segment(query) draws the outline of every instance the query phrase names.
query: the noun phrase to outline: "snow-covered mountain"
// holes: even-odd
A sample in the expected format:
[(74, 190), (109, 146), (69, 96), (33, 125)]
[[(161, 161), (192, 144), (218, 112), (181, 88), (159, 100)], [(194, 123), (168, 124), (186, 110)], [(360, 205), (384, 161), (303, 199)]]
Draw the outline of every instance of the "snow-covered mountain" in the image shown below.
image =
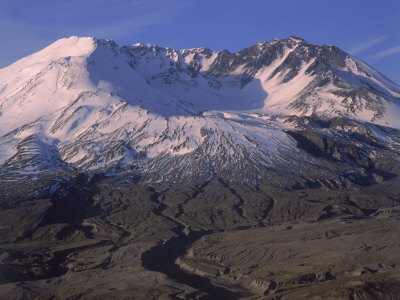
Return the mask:
[[(104, 172), (108, 174), (125, 174), (139, 180), (158, 183), (189, 182), (196, 184), (217, 177), (244, 182), (257, 182), (262, 179), (277, 183), (282, 173), (290, 184), (295, 184), (301, 178), (308, 182), (310, 178), (332, 178), (338, 174), (350, 174), (354, 177), (373, 176), (380, 176), (370, 163), (372, 157), (386, 149), (398, 149), (400, 121), (400, 87), (363, 62), (331, 45), (316, 46), (309, 44), (300, 38), (291, 36), (287, 39), (259, 43), (235, 53), (204, 48), (177, 50), (142, 44), (120, 47), (113, 41), (74, 37), (59, 40), (44, 49), (0, 70), (0, 171), (3, 180), (14, 180), (24, 175), (62, 177), (75, 172)], [(316, 154), (305, 151), (304, 140), (318, 146), (322, 138), (341, 142), (338, 153), (322, 161)], [(346, 163), (338, 165), (332, 157)], [(316, 140), (309, 132), (319, 135)], [(359, 154), (357, 149), (364, 151), (365, 155)]]

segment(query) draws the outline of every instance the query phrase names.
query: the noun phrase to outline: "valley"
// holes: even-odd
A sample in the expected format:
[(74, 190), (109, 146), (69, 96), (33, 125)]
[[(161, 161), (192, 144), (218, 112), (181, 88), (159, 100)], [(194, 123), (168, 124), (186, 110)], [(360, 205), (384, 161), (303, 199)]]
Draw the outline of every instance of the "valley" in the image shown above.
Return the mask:
[[(365, 297), (388, 298), (399, 293), (399, 270), (397, 254), (400, 216), (399, 194), (385, 193), (388, 186), (398, 184), (398, 178), (357, 191), (318, 189), (301, 189), (289, 191), (275, 190), (268, 195), (253, 189), (254, 195), (245, 198), (239, 210), (240, 194), (251, 195), (252, 187), (227, 185), (217, 180), (197, 190), (159, 191), (154, 187), (137, 184), (115, 184), (112, 179), (100, 179), (88, 182), (81, 176), (77, 182), (51, 199), (15, 202), (15, 206), (2, 211), (1, 259), (2, 273), (0, 289), (3, 295), (43, 299), (53, 297), (65, 299), (106, 297), (123, 298), (136, 297), (140, 298), (231, 299), (306, 299), (312, 296), (361, 299)], [(26, 219), (21, 211), (27, 207), (37, 213)], [(211, 207), (207, 206), (207, 199), (216, 199)], [(5, 216), (17, 216), (11, 221)]]

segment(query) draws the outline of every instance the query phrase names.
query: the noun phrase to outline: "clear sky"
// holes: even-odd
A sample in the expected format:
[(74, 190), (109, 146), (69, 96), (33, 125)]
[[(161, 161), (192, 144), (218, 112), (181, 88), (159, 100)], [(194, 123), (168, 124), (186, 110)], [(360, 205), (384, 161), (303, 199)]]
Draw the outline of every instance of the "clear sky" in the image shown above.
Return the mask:
[(111, 39), (122, 45), (128, 45), (140, 42), (175, 48), (209, 47), (214, 50), (225, 49), (236, 51), (249, 46), (259, 41), (269, 41), (275, 38), (285, 38), (291, 35), (297, 35), (314, 44), (333, 44), (362, 59), (396, 82), (400, 84), (400, 0), (166, 0), (1, 0), (0, 17), (0, 67), (4, 67), (16, 60), (41, 49), (59, 38), (75, 35)]

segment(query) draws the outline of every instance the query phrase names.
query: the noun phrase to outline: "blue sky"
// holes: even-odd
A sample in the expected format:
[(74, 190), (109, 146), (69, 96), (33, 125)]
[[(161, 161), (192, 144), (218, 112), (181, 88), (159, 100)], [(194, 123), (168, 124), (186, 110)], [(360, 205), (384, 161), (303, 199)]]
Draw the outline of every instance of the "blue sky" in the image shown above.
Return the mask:
[(249, 46), (259, 41), (267, 41), (277, 38), (285, 38), (291, 35), (297, 35), (314, 44), (333, 44), (362, 59), (396, 82), (400, 84), (400, 0), (265, 0), (147, 0), (57, 0), (2, 0), (0, 14), (0, 68), (18, 59), (43, 48), (57, 39), (74, 35), (112, 39), (121, 45), (128, 45), (138, 42), (149, 43), (176, 48), (189, 48), (206, 46), (214, 50), (221, 49), (236, 51)]

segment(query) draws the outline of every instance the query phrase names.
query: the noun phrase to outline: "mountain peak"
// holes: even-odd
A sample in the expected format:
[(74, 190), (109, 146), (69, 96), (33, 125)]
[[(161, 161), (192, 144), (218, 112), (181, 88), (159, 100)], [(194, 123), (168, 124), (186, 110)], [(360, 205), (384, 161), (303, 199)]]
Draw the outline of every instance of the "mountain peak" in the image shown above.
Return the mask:
[[(400, 98), (399, 87), (361, 61), (332, 46), (316, 46), (306, 43), (302, 38), (295, 36), (269, 42), (260, 42), (250, 47), (234, 53), (227, 51), (212, 51), (207, 48), (198, 48), (179, 50), (138, 43), (132, 46), (119, 47), (114, 41), (85, 37), (72, 36), (68, 38), (60, 39), (44, 49), (7, 68), (0, 70), (0, 82), (4, 87), (0, 95), (4, 98), (16, 99), (17, 95), (31, 100), (24, 105), (32, 104), (32, 108), (15, 108), (19, 115), (24, 115), (34, 107), (45, 106), (50, 110), (68, 104), (68, 99), (63, 96), (55, 103), (54, 94), (69, 91), (76, 93), (101, 90), (113, 94), (118, 94), (121, 100), (137, 104), (139, 98), (150, 111), (164, 114), (197, 114), (201, 111), (210, 110), (261, 110), (280, 114), (334, 116), (344, 116), (372, 122), (384, 122), (385, 116), (392, 111), (391, 103), (398, 103)], [(49, 82), (56, 81), (48, 86), (57, 89), (47, 95), (48, 87), (43, 85), (44, 78)], [(8, 100), (1, 104), (3, 111), (14, 102)], [(35, 97), (42, 105), (33, 104)], [(41, 116), (38, 110), (35, 118)], [(165, 98), (171, 96), (173, 102)], [(167, 108), (161, 107), (168, 104)]]
[(96, 47), (96, 39), (92, 37), (84, 37), (72, 36), (68, 38), (63, 38), (58, 40), (42, 50), (37, 53), (42, 55), (45, 57), (51, 56), (52, 57), (59, 57), (78, 56), (82, 56), (90, 54)]
[(300, 43), (307, 42), (302, 38), (297, 36), (291, 35), (287, 38), (290, 40), (294, 42)]
[[(398, 113), (400, 109), (398, 88), (362, 62), (333, 48), (311, 45), (294, 36), (277, 42), (263, 42), (234, 53), (227, 51), (212, 51), (207, 48), (181, 50), (141, 44), (119, 47), (114, 41), (91, 38), (72, 37), (59, 40), (42, 50), (0, 71), (0, 163), (18, 169), (28, 156), (37, 158), (37, 170), (56, 163), (63, 169), (65, 161), (75, 167), (90, 170), (115, 166), (126, 168), (140, 166), (145, 175), (145, 162), (151, 163), (151, 159), (173, 158), (163, 165), (165, 176), (180, 174), (168, 162), (183, 166), (184, 159), (192, 160), (203, 152), (208, 154), (204, 161), (214, 161), (213, 154), (223, 169), (228, 162), (222, 162), (217, 156), (222, 150), (240, 156), (246, 148), (246, 156), (266, 158), (265, 165), (273, 164), (283, 146), (292, 147), (293, 143), (283, 131), (286, 125), (278, 121), (293, 116), (300, 118), (318, 117), (326, 119), (338, 117), (400, 128)], [(26, 172), (30, 172), (31, 164), (25, 163)], [(233, 167), (237, 159), (229, 155)], [(182, 174), (194, 168), (181, 169)], [(208, 172), (206, 164), (200, 167)]]

